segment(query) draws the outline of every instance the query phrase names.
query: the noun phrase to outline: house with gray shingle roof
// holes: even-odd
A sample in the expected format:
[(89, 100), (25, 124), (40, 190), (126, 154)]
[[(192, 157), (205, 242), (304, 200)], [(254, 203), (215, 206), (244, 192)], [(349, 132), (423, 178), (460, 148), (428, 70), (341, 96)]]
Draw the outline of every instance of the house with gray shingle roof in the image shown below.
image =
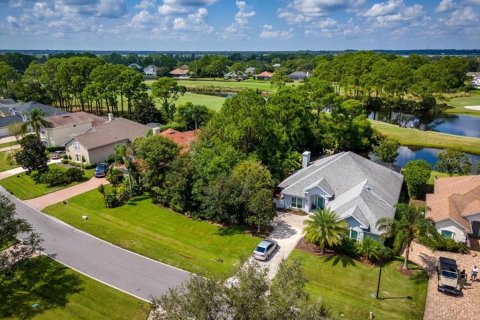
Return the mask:
[(114, 118), (111, 114), (107, 122), (92, 127), (85, 132), (70, 139), (66, 144), (66, 153), (74, 162), (93, 164), (106, 161), (107, 158), (115, 152), (114, 149), (117, 144), (132, 142), (139, 137), (145, 136), (150, 129), (148, 126), (123, 118)]
[(396, 205), (398, 201), (403, 182), (403, 175), (352, 152), (344, 152), (322, 158), (310, 164), (310, 153), (306, 151), (303, 155), (303, 168), (282, 181), (278, 186), (281, 190), (282, 200), (277, 202), (277, 206), (287, 209), (294, 208), (302, 210), (308, 213), (312, 213), (317, 209), (328, 208), (335, 212), (339, 218), (347, 221), (350, 230), (349, 234), (352, 239), (360, 240), (367, 236), (377, 239), (381, 232), (376, 227), (377, 220), (383, 217), (394, 218)]

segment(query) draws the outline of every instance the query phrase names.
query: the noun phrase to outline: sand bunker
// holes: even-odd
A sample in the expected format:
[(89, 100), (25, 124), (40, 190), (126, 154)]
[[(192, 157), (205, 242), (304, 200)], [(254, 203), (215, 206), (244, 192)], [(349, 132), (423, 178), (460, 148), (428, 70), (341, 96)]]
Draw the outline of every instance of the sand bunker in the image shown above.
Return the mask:
[(465, 106), (464, 108), (472, 110), (480, 111), (480, 106)]

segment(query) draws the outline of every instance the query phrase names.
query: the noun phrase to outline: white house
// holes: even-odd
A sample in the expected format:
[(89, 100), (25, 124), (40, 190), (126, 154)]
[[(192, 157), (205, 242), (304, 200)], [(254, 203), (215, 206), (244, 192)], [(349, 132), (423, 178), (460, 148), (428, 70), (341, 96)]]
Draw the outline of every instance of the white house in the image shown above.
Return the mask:
[(444, 237), (453, 239), (459, 242), (465, 242), (469, 235), (480, 237), (480, 175), (471, 176), (437, 178), (434, 183), (434, 194), (427, 194), (426, 201), (427, 210), (426, 211), (426, 217), (433, 220), (437, 229)]
[(157, 74), (157, 67), (153, 65), (149, 65), (143, 69), (144, 74), (147, 76), (156, 76)]
[(84, 112), (76, 112), (57, 116), (46, 117), (45, 120), (51, 123), (51, 126), (47, 128), (42, 128), (40, 132), (40, 140), (48, 147), (64, 146), (72, 137), (82, 134), (93, 127), (107, 122), (107, 120), (103, 118)]
[(349, 235), (352, 239), (361, 240), (366, 236), (378, 239), (381, 232), (375, 227), (379, 218), (386, 217), (393, 218), (395, 214), (395, 206), (398, 201), (403, 181), (403, 176), (392, 170), (351, 152), (344, 152), (322, 158), (310, 164), (310, 152), (304, 152), (302, 168), (283, 181), (278, 186), (281, 190), (282, 200), (277, 202), (277, 207), (300, 209), (308, 213), (327, 207), (336, 213), (340, 219), (346, 220), (349, 226)]

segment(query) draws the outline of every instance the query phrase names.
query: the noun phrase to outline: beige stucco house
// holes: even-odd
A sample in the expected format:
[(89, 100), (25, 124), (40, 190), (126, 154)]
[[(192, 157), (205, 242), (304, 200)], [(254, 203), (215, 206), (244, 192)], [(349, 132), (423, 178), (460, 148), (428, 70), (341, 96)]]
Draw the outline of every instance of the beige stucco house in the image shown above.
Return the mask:
[(101, 162), (105, 162), (108, 157), (114, 153), (115, 145), (123, 143), (132, 142), (139, 137), (145, 136), (150, 129), (148, 126), (123, 118), (112, 118), (107, 122), (91, 128), (86, 132), (70, 139), (66, 144), (66, 153), (73, 161), (81, 163), (92, 164)]
[(109, 120), (84, 112), (76, 112), (67, 114), (46, 117), (45, 120), (51, 123), (51, 127), (41, 129), (40, 134), (41, 141), (48, 147), (56, 147), (63, 146), (73, 137), (84, 133), (93, 127), (106, 123)]
[(444, 237), (453, 239), (460, 242), (465, 242), (469, 235), (480, 237), (480, 175), (466, 176), (442, 178), (436, 179), (434, 183), (434, 194), (427, 194), (426, 201), (426, 217), (432, 219), (435, 223), (435, 227)]

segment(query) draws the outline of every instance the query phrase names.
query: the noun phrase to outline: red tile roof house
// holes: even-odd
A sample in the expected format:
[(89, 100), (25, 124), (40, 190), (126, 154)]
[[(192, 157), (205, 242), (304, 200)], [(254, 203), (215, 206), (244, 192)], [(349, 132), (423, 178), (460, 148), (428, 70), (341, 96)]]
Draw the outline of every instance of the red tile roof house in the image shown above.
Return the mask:
[(268, 80), (268, 81), (272, 79), (273, 73), (267, 71), (263, 71), (263, 72), (257, 75), (255, 75), (255, 79), (258, 80)]
[(194, 142), (200, 132), (200, 129), (183, 132), (177, 131), (173, 129), (168, 129), (158, 134), (167, 138), (175, 143), (180, 147), (181, 147), (181, 151), (182, 153), (188, 151), (190, 148), (190, 144)]
[(434, 183), (434, 194), (427, 194), (426, 201), (426, 217), (434, 220), (437, 229), (444, 237), (453, 239), (460, 242), (465, 242), (469, 235), (480, 236), (480, 174), (473, 176), (468, 176), (441, 178), (436, 179)]
[(187, 65), (184, 65), (180, 67), (173, 70), (169, 72), (170, 76), (176, 78), (189, 78), (189, 69)]

